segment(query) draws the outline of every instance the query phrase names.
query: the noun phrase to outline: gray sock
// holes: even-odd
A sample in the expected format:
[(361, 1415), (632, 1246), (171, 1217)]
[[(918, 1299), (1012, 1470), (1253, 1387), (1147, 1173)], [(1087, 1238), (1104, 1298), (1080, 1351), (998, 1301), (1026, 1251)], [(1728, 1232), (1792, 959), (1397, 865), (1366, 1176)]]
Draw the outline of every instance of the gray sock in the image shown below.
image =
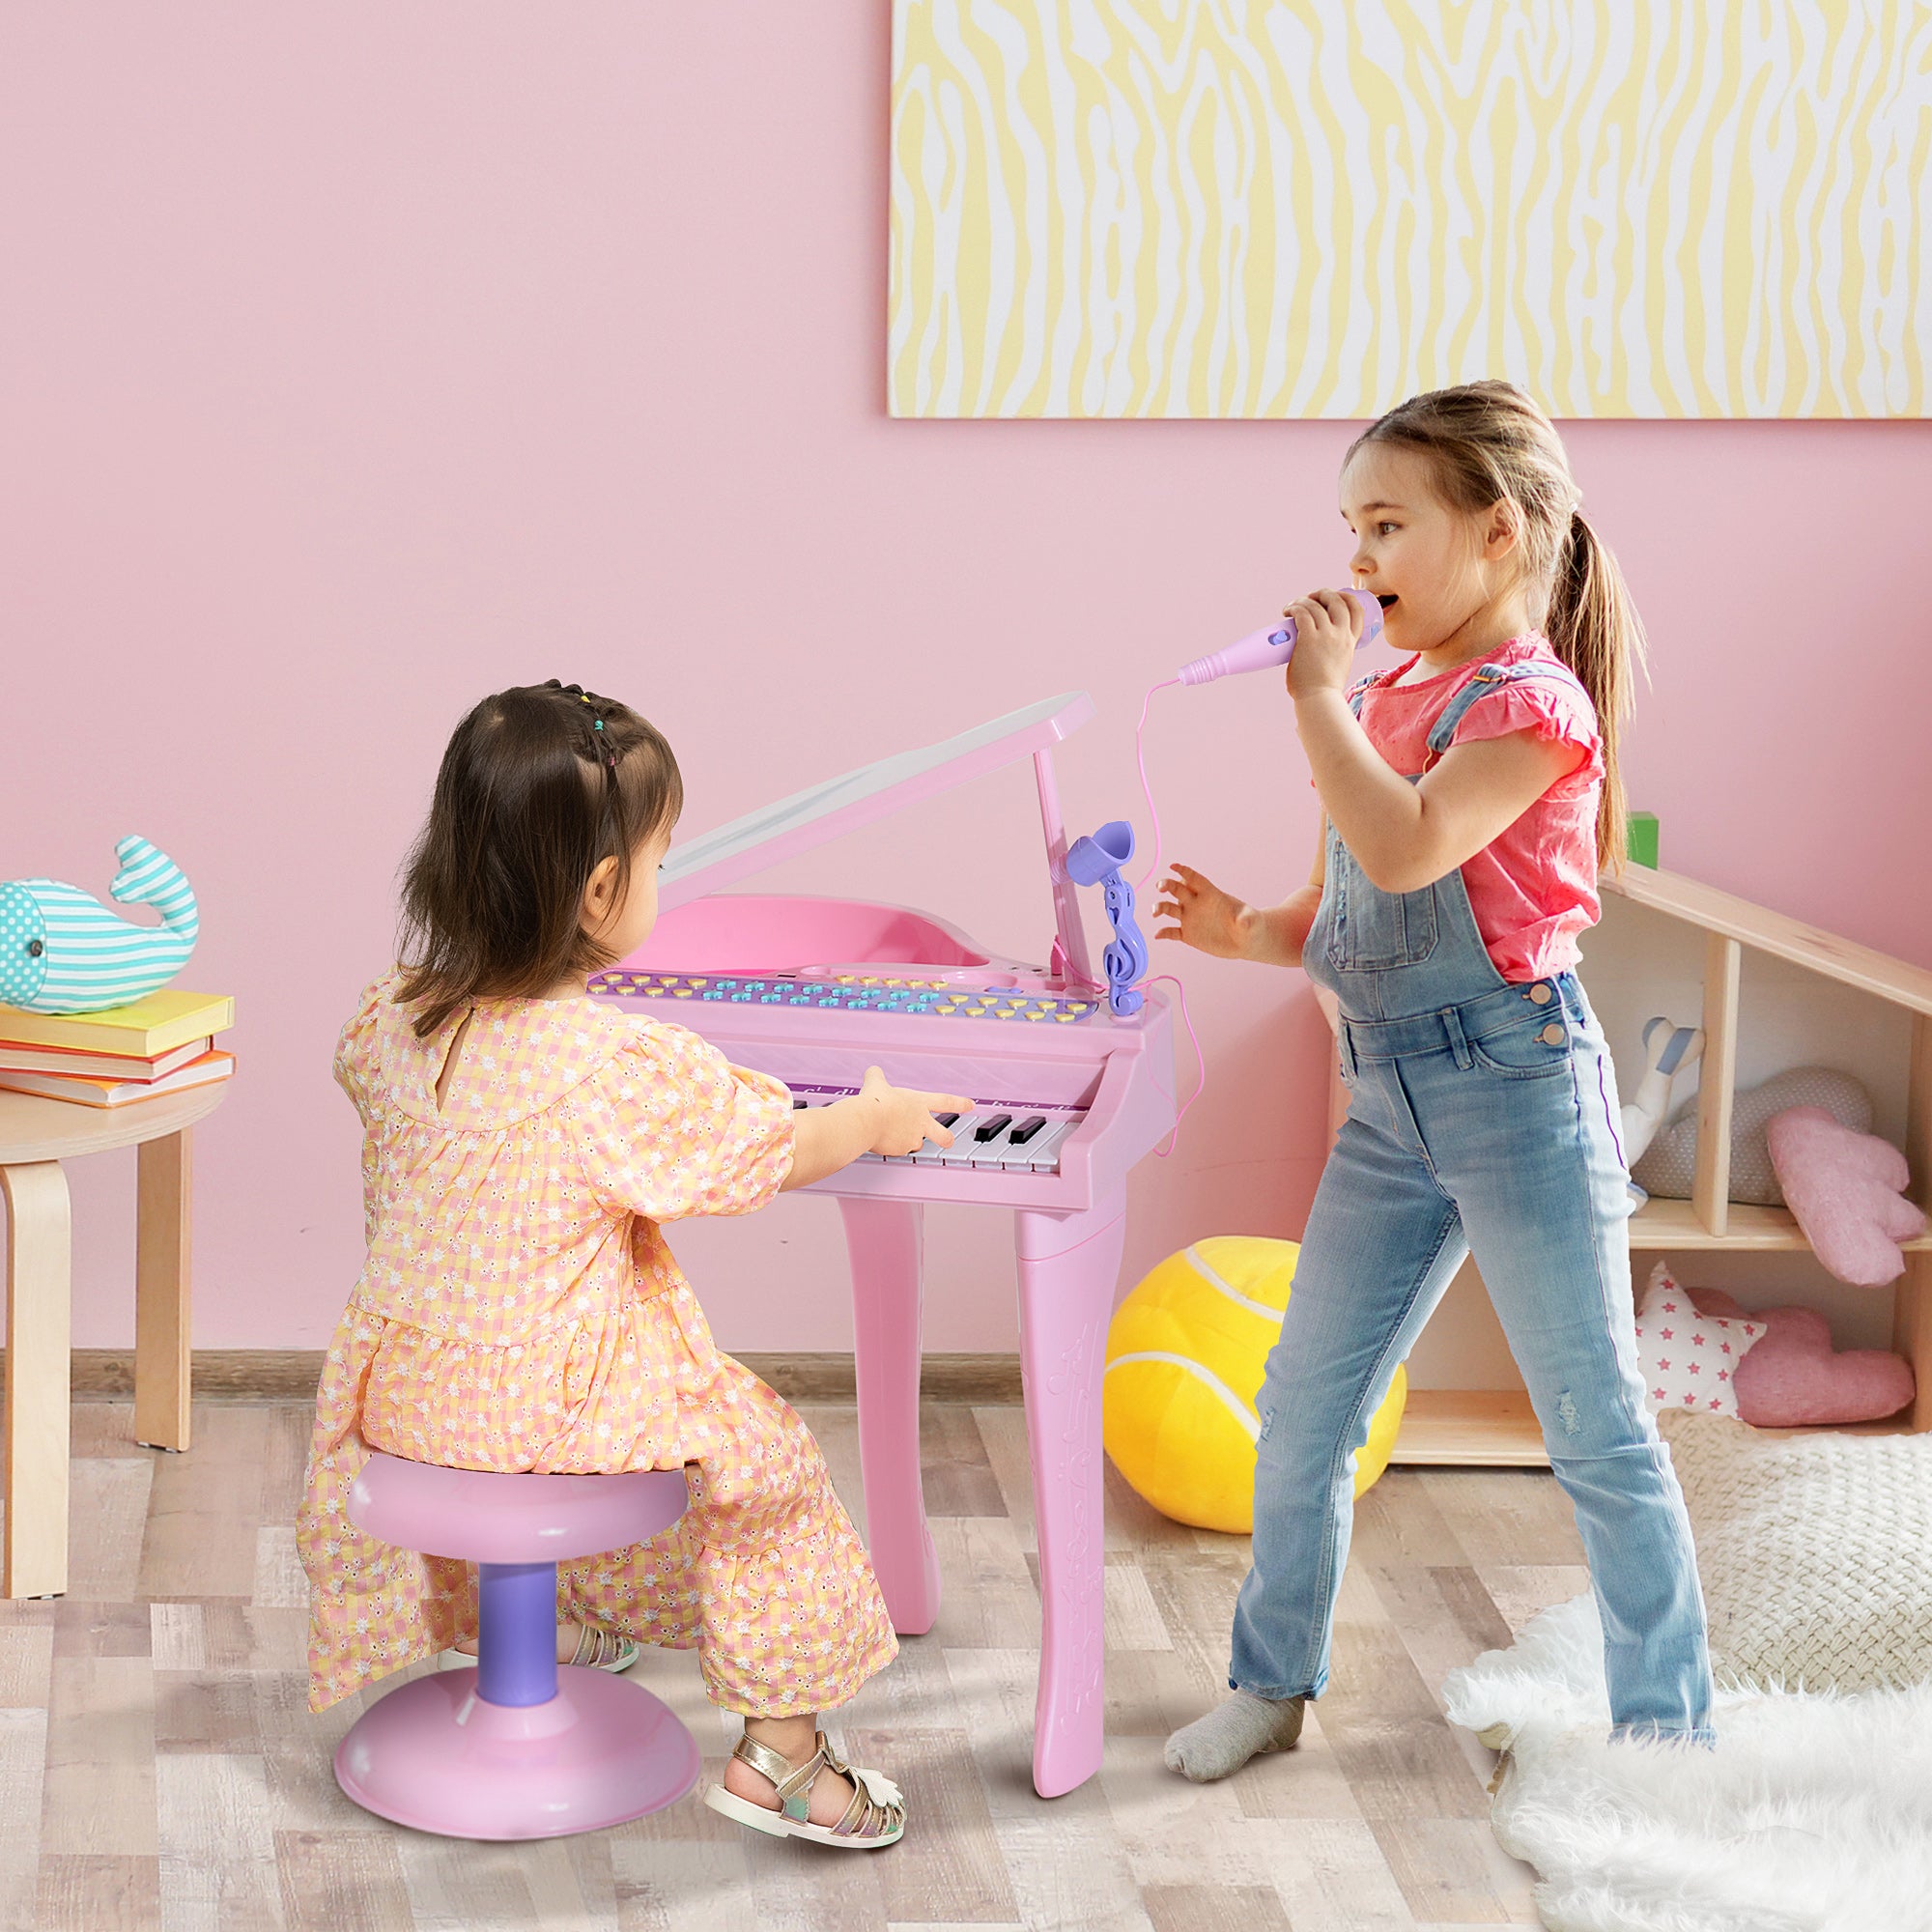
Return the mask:
[(1168, 1768), (1197, 1782), (1214, 1781), (1230, 1775), (1257, 1754), (1290, 1748), (1295, 1744), (1301, 1730), (1306, 1698), (1299, 1696), (1274, 1701), (1245, 1690), (1236, 1690), (1222, 1704), (1203, 1718), (1172, 1734), (1165, 1745), (1164, 1761)]

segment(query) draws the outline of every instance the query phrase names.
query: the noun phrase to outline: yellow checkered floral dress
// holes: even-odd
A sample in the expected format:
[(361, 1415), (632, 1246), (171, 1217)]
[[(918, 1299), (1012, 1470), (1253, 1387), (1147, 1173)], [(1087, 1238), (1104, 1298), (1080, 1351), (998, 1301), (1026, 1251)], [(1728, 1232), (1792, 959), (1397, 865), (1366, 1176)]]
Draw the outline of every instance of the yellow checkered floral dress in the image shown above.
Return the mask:
[(870, 1565), (810, 1433), (785, 1402), (717, 1347), (658, 1224), (690, 1215), (746, 1213), (769, 1202), (791, 1166), (790, 1096), (781, 1082), (734, 1067), (693, 1033), (630, 1016), (589, 999), (480, 1002), (443, 1108), (434, 1090), (463, 1014), (423, 1041), (393, 999), (394, 974), (372, 985), (340, 1038), (334, 1072), (362, 1116), (367, 1261), (326, 1360), (297, 1536), (311, 1587), (310, 1703), (317, 1710), (476, 1633), (475, 1577), (467, 1563), (395, 1548), (356, 1530), (345, 1513), (350, 1485), (372, 1448), (433, 1464), (490, 1470), (584, 1473), (687, 1467), (692, 1503), (674, 1528), (650, 1542), (559, 1566), (559, 1615), (625, 1632), (645, 1644), (696, 1649), (709, 1696), (732, 1712), (774, 1717), (839, 1706), (897, 1649)]

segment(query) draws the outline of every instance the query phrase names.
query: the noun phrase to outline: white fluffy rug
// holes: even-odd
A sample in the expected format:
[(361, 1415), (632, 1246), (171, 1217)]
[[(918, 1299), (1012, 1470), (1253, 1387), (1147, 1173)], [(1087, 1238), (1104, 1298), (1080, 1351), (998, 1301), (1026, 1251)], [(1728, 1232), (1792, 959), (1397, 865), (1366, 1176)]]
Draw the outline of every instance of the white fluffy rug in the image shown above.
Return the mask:
[(1609, 1744), (1596, 1605), (1588, 1594), (1537, 1615), (1508, 1651), (1487, 1653), (1448, 1677), (1444, 1690), (1451, 1719), (1509, 1748), (1492, 1816), (1498, 1841), (1540, 1873), (1536, 1902), (1550, 1932), (1932, 1932), (1932, 1685), (1841, 1695), (1749, 1690), (1719, 1694), (1717, 1749)]

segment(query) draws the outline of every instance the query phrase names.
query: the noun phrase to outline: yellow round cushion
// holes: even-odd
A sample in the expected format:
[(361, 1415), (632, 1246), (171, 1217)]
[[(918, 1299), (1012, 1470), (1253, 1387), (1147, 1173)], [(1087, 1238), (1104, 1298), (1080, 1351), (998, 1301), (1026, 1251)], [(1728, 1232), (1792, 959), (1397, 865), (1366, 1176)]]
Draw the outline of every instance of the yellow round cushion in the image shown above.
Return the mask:
[[(1104, 1448), (1133, 1489), (1162, 1514), (1188, 1524), (1232, 1533), (1251, 1533), (1259, 1423), (1255, 1404), (1290, 1293), (1299, 1244), (1262, 1236), (1222, 1236), (1204, 1239), (1159, 1263), (1128, 1294), (1114, 1315), (1107, 1338), (1103, 1391)], [(1399, 1367), (1357, 1458), (1353, 1493), (1363, 1494), (1387, 1466), (1406, 1401), (1406, 1373)]]

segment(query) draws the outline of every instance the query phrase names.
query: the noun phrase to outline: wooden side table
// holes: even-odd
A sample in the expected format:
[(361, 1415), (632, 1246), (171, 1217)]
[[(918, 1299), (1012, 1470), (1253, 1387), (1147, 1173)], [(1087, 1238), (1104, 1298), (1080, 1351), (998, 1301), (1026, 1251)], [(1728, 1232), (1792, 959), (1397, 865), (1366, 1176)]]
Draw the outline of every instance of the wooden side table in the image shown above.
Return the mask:
[(108, 1110), (0, 1091), (0, 1189), (8, 1203), (4, 1569), (0, 1594), (8, 1598), (57, 1596), (67, 1588), (71, 1374), (71, 1208), (63, 1162), (70, 1157), (138, 1146), (134, 1437), (147, 1446), (185, 1451), (190, 1440), (190, 1127), (221, 1103), (226, 1082)]

